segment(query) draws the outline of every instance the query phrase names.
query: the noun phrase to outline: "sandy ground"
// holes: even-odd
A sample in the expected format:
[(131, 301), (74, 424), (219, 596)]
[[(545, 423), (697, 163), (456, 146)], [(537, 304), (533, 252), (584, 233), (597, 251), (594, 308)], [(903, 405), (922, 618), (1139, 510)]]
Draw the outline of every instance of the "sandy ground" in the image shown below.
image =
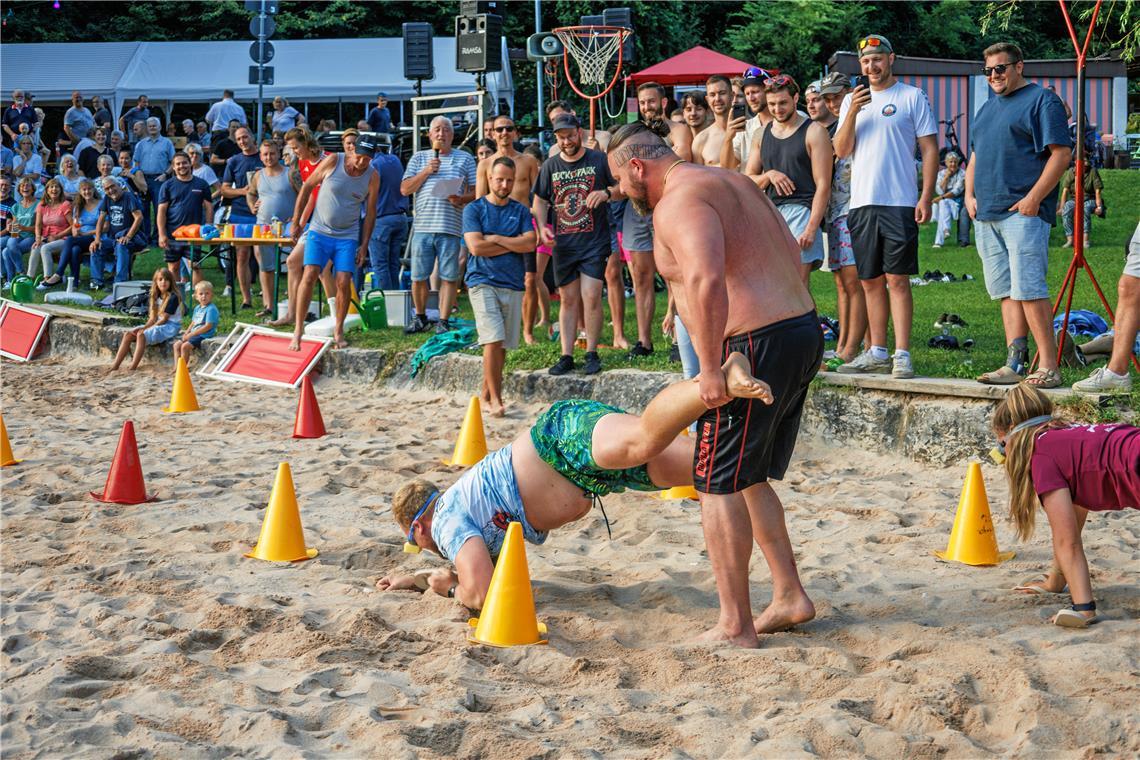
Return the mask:
[[(595, 514), (527, 550), (539, 615), (550, 627), (550, 646), (498, 649), (465, 644), (466, 613), (444, 597), (372, 589), (379, 575), (433, 566), (433, 557), (404, 555), (386, 501), (404, 479), (421, 473), (450, 484), (459, 471), (437, 463), (449, 454), (467, 399), (436, 394), (377, 391), (323, 381), (316, 388), (331, 435), (318, 441), (292, 441), (293, 391), (196, 379), (202, 413), (173, 417), (161, 414), (171, 386), (165, 367), (102, 379), (96, 365), (48, 361), (2, 368), (3, 417), (22, 465), (2, 470), (3, 746), (4, 757), (855, 757), (1084, 757), (1140, 754), (1139, 522), (1134, 512), (1092, 519), (1085, 535), (1104, 622), (1082, 633), (1044, 624), (1063, 599), (1020, 597), (1005, 590), (1049, 561), (1046, 535), (1016, 547), (1003, 517), (1004, 478), (990, 466), (986, 475), (1002, 549), (1017, 548), (1019, 557), (995, 569), (938, 563), (929, 552), (945, 547), (965, 467), (934, 470), (904, 461), (804, 440), (781, 492), (804, 581), (819, 610), (818, 619), (792, 632), (763, 636), (759, 651), (687, 643), (715, 620), (716, 598), (695, 504), (631, 495), (607, 498), (614, 538)], [(281, 566), (242, 557), (257, 537), (277, 465), (291, 463), (308, 541), (321, 552), (313, 562)], [(148, 484), (162, 501), (130, 507), (96, 504), (85, 494), (102, 488), (124, 418), (134, 419)], [(537, 408), (516, 408), (506, 420), (487, 422), (491, 447), (505, 443), (532, 420)], [(753, 558), (753, 603), (758, 609), (768, 598), (768, 573), (758, 551)]]

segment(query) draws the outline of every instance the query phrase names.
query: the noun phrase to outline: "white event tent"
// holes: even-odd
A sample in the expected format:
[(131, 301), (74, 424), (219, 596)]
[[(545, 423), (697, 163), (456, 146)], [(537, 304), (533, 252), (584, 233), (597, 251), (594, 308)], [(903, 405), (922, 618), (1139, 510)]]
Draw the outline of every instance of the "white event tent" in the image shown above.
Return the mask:
[[(165, 105), (167, 114), (174, 103), (220, 100), (222, 89), (232, 89), (238, 102), (247, 103), (257, 97), (257, 85), (248, 85), (251, 40), (232, 41), (0, 44), (0, 88), (6, 93), (17, 86), (35, 94), (37, 103), (68, 102), (72, 91), (80, 90), (86, 98), (96, 94), (103, 96), (117, 118), (141, 94), (147, 94), (154, 105)], [(403, 78), (403, 39), (396, 38), (272, 40), (276, 52), (270, 64), (275, 70), (274, 85), (263, 88), (266, 101), (281, 94), (299, 109), (304, 102), (370, 102), (383, 90), (394, 102), (415, 96), (414, 82)], [(439, 37), (433, 39), (434, 79), (423, 81), (423, 95), (473, 91), (476, 76), (455, 70), (455, 38)], [(513, 86), (505, 39), (501, 47), (503, 70), (486, 76), (486, 86), (495, 101), (504, 100), (514, 109)]]

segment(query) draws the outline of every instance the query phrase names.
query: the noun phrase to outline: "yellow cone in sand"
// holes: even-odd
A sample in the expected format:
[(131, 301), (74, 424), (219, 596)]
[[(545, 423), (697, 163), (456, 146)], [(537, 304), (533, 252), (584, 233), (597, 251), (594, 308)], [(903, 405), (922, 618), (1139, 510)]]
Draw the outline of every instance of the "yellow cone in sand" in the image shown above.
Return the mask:
[(521, 526), (517, 521), (509, 525), (498, 561), (495, 566), (480, 618), (469, 620), (469, 625), (475, 628), (474, 633), (468, 636), (468, 642), (503, 647), (548, 643), (540, 635), (546, 633), (546, 626), (537, 622)]
[(469, 404), (455, 447), (451, 460), (444, 460), (444, 464), (453, 465), (470, 466), (475, 464), (487, 455), (487, 450), (479, 398), (473, 395)]
[(694, 487), (690, 486), (676, 486), (659, 492), (658, 498), (663, 500), (684, 499), (699, 500), (699, 496)]
[(354, 282), (350, 282), (351, 298), (347, 314), (359, 314), (356, 304), (359, 302), (359, 298)]
[(5, 425), (3, 421), (2, 415), (0, 415), (0, 467), (5, 467), (17, 464), (23, 461), (14, 457)]
[(200, 409), (185, 360), (180, 356), (177, 361), (177, 365), (171, 397), (169, 406), (163, 408), (163, 412), (170, 413), (183, 413), (199, 411)]
[(318, 550), (306, 548), (290, 467), (288, 463), (282, 462), (279, 467), (258, 541), (254, 549), (246, 557), (276, 562), (294, 562), (310, 559), (318, 555)]
[(995, 565), (1015, 557), (1015, 552), (999, 552), (993, 525), (980, 462), (970, 462), (946, 552), (934, 552), (935, 556), (947, 561), (955, 561), (970, 565)]

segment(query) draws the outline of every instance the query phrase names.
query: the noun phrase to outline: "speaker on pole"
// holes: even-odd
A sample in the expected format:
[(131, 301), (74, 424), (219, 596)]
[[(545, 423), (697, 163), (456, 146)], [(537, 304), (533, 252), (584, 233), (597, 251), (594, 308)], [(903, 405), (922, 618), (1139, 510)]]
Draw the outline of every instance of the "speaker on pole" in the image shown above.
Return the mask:
[(471, 16), (456, 16), (456, 69), (465, 72), (497, 72), (502, 70), (501, 42), (502, 38), (502, 16), (484, 13)]
[(433, 33), (431, 24), (426, 22), (407, 22), (402, 24), (403, 39), (404, 79), (434, 79), (433, 44)]

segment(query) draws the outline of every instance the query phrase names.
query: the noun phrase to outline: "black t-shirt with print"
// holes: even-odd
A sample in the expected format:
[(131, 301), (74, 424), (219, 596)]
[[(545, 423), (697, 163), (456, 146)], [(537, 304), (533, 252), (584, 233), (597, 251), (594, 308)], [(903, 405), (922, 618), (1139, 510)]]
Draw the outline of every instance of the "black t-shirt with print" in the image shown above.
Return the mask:
[(611, 244), (608, 204), (602, 203), (592, 210), (586, 207), (585, 198), (594, 190), (602, 190), (615, 184), (604, 153), (586, 148), (581, 158), (573, 162), (565, 161), (560, 154), (548, 158), (543, 164), (533, 193), (550, 203), (554, 213), (555, 245), (558, 252), (573, 253), (609, 253)]

